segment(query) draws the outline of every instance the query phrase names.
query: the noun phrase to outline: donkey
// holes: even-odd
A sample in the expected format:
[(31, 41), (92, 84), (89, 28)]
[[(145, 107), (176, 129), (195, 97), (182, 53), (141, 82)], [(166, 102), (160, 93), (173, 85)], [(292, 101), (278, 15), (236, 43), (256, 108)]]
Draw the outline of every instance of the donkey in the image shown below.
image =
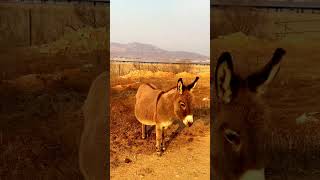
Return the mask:
[(211, 161), (213, 169), (213, 175), (215, 179), (226, 180), (265, 179), (264, 170), (266, 165), (265, 152), (265, 144), (267, 136), (270, 130), (267, 126), (269, 120), (270, 120), (266, 106), (262, 100), (262, 95), (272, 81), (276, 76), (280, 68), (280, 63), (282, 58), (286, 53), (284, 49), (280, 48), (275, 50), (272, 58), (261, 70), (254, 73), (244, 79), (234, 72), (233, 64), (231, 54), (227, 52), (222, 53), (218, 60), (215, 71), (214, 77), (216, 101), (214, 103), (215, 116), (212, 127), (212, 138), (213, 148), (211, 154)]
[(135, 115), (137, 119), (142, 125), (142, 139), (146, 139), (146, 125), (156, 125), (156, 150), (158, 155), (161, 155), (162, 151), (165, 151), (165, 147), (163, 142), (164, 138), (164, 130), (173, 123), (176, 118), (182, 120), (185, 125), (190, 127), (193, 123), (193, 114), (192, 110), (193, 106), (193, 95), (192, 91), (196, 84), (199, 79), (197, 76), (193, 83), (186, 86), (183, 83), (182, 78), (178, 79), (177, 86), (166, 91), (162, 91), (152, 84), (142, 84), (138, 89), (136, 95), (135, 111)]
[(79, 164), (80, 170), (85, 180), (107, 179), (108, 168), (107, 155), (108, 150), (107, 147), (107, 142), (109, 138), (106, 133), (106, 129), (108, 126), (107, 107), (108, 105), (107, 100), (108, 96), (107, 91), (107, 73), (101, 73), (93, 82), (91, 86), (86, 100), (82, 108), (84, 116), (84, 124), (80, 142), (79, 153)]

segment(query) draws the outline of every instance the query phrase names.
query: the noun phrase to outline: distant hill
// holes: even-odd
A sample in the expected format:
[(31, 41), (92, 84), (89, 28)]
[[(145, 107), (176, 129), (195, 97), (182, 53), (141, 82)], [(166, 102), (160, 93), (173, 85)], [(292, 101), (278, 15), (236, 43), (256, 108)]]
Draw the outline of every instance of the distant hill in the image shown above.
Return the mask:
[(197, 53), (182, 51), (169, 51), (162, 49), (150, 44), (146, 44), (140, 43), (135, 42), (126, 44), (111, 42), (110, 47), (110, 52), (111, 58), (121, 58), (136, 59), (137, 61), (158, 62), (187, 62), (208, 63), (209, 61), (209, 57)]

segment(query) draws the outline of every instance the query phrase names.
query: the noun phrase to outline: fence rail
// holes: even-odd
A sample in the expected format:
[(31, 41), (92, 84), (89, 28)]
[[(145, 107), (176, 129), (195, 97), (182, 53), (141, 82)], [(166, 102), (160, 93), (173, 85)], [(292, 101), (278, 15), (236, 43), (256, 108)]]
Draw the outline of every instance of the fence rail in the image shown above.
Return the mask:
[(0, 1), (0, 3), (24, 3), (33, 4), (37, 3), (56, 4), (67, 4), (84, 3), (89, 3), (95, 5), (100, 4), (104, 4), (108, 5), (110, 4), (110, 0), (18, 0), (12, 1), (14, 0), (9, 0), (7, 1)]
[(210, 5), (212, 6), (210, 7), (219, 7), (238, 6), (246, 7), (263, 8), (272, 8), (277, 9), (275, 8), (284, 9), (320, 9), (320, 2), (300, 2), (280, 1), (276, 1), (272, 2), (268, 1), (254, 2), (239, 2), (241, 1), (235, 2), (231, 2), (211, 1)]
[(151, 64), (149, 63), (156, 64), (168, 64), (177, 65), (188, 64), (193, 65), (208, 66), (211, 64), (209, 63), (202, 63), (190, 62), (186, 63), (182, 62), (154, 62), (148, 61), (150, 62), (146, 61), (128, 61), (114, 60), (110, 60), (111, 63), (119, 63), (128, 64), (132, 63), (147, 64)]
[(283, 21), (279, 21), (275, 22), (275, 24), (288, 23), (298, 23), (313, 22), (320, 22), (320, 19), (307, 19), (305, 20), (297, 20)]
[(320, 31), (319, 26), (317, 29), (313, 28), (305, 29), (300, 29), (298, 30), (291, 26), (292, 25), (294, 24), (309, 23), (319, 24), (320, 23), (320, 19), (307, 19), (303, 20), (298, 20), (282, 21), (278, 21), (273, 24), (275, 24), (282, 27), (282, 31), (281, 32), (277, 32), (275, 33), (276, 37), (281, 38), (282, 38), (289, 34), (296, 34), (313, 33), (319, 33)]

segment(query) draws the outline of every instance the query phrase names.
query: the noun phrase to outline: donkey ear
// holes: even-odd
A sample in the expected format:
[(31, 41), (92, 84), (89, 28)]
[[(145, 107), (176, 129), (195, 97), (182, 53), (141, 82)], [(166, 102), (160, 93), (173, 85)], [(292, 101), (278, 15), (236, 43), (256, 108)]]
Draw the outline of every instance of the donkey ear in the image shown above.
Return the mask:
[(259, 71), (255, 73), (254, 73), (247, 78), (248, 86), (251, 91), (255, 92), (259, 95), (263, 94), (266, 90), (268, 86), (273, 80), (276, 76), (280, 69), (280, 62), (282, 58), (285, 54), (286, 52), (285, 50), (281, 48), (277, 48), (274, 53), (272, 59)]
[(180, 93), (178, 94), (182, 94), (184, 89), (183, 81), (182, 78), (179, 78), (178, 82), (177, 83), (177, 91)]
[(199, 76), (198, 78), (197, 76), (193, 83), (189, 84), (187, 87), (188, 90), (191, 91), (192, 91), (195, 86), (196, 86), (198, 79), (199, 81)]
[(218, 60), (218, 62), (215, 71), (215, 81), (216, 93), (217, 97), (225, 103), (229, 103), (231, 101), (232, 95), (232, 91), (231, 82), (234, 75), (233, 67), (232, 58), (229, 52), (226, 52), (222, 53)]

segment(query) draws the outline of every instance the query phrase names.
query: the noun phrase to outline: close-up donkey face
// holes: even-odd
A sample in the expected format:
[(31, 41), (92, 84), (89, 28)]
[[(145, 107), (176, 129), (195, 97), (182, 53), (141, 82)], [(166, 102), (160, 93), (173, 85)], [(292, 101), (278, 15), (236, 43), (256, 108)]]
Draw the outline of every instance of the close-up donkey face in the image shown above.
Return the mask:
[(178, 81), (177, 86), (176, 97), (174, 101), (174, 112), (176, 116), (176, 118), (180, 119), (185, 125), (190, 126), (193, 124), (193, 102), (194, 96), (192, 92), (193, 88), (195, 87), (197, 82), (199, 78), (197, 77), (194, 81), (194, 82), (186, 86), (183, 83), (182, 79), (180, 78)]
[(215, 110), (213, 126), (213, 161), (214, 175), (219, 179), (246, 179), (248, 176), (256, 178), (264, 178), (263, 170), (264, 166), (263, 150), (264, 134), (264, 125), (268, 118), (267, 110), (260, 96), (266, 89), (269, 84), (274, 78), (279, 70), (281, 57), (285, 54), (284, 50), (279, 48), (275, 51), (271, 60), (263, 69), (252, 74), (245, 78), (243, 78), (234, 72), (231, 54), (226, 52), (221, 55), (218, 61), (215, 72), (215, 92), (217, 99), (215, 105)]

